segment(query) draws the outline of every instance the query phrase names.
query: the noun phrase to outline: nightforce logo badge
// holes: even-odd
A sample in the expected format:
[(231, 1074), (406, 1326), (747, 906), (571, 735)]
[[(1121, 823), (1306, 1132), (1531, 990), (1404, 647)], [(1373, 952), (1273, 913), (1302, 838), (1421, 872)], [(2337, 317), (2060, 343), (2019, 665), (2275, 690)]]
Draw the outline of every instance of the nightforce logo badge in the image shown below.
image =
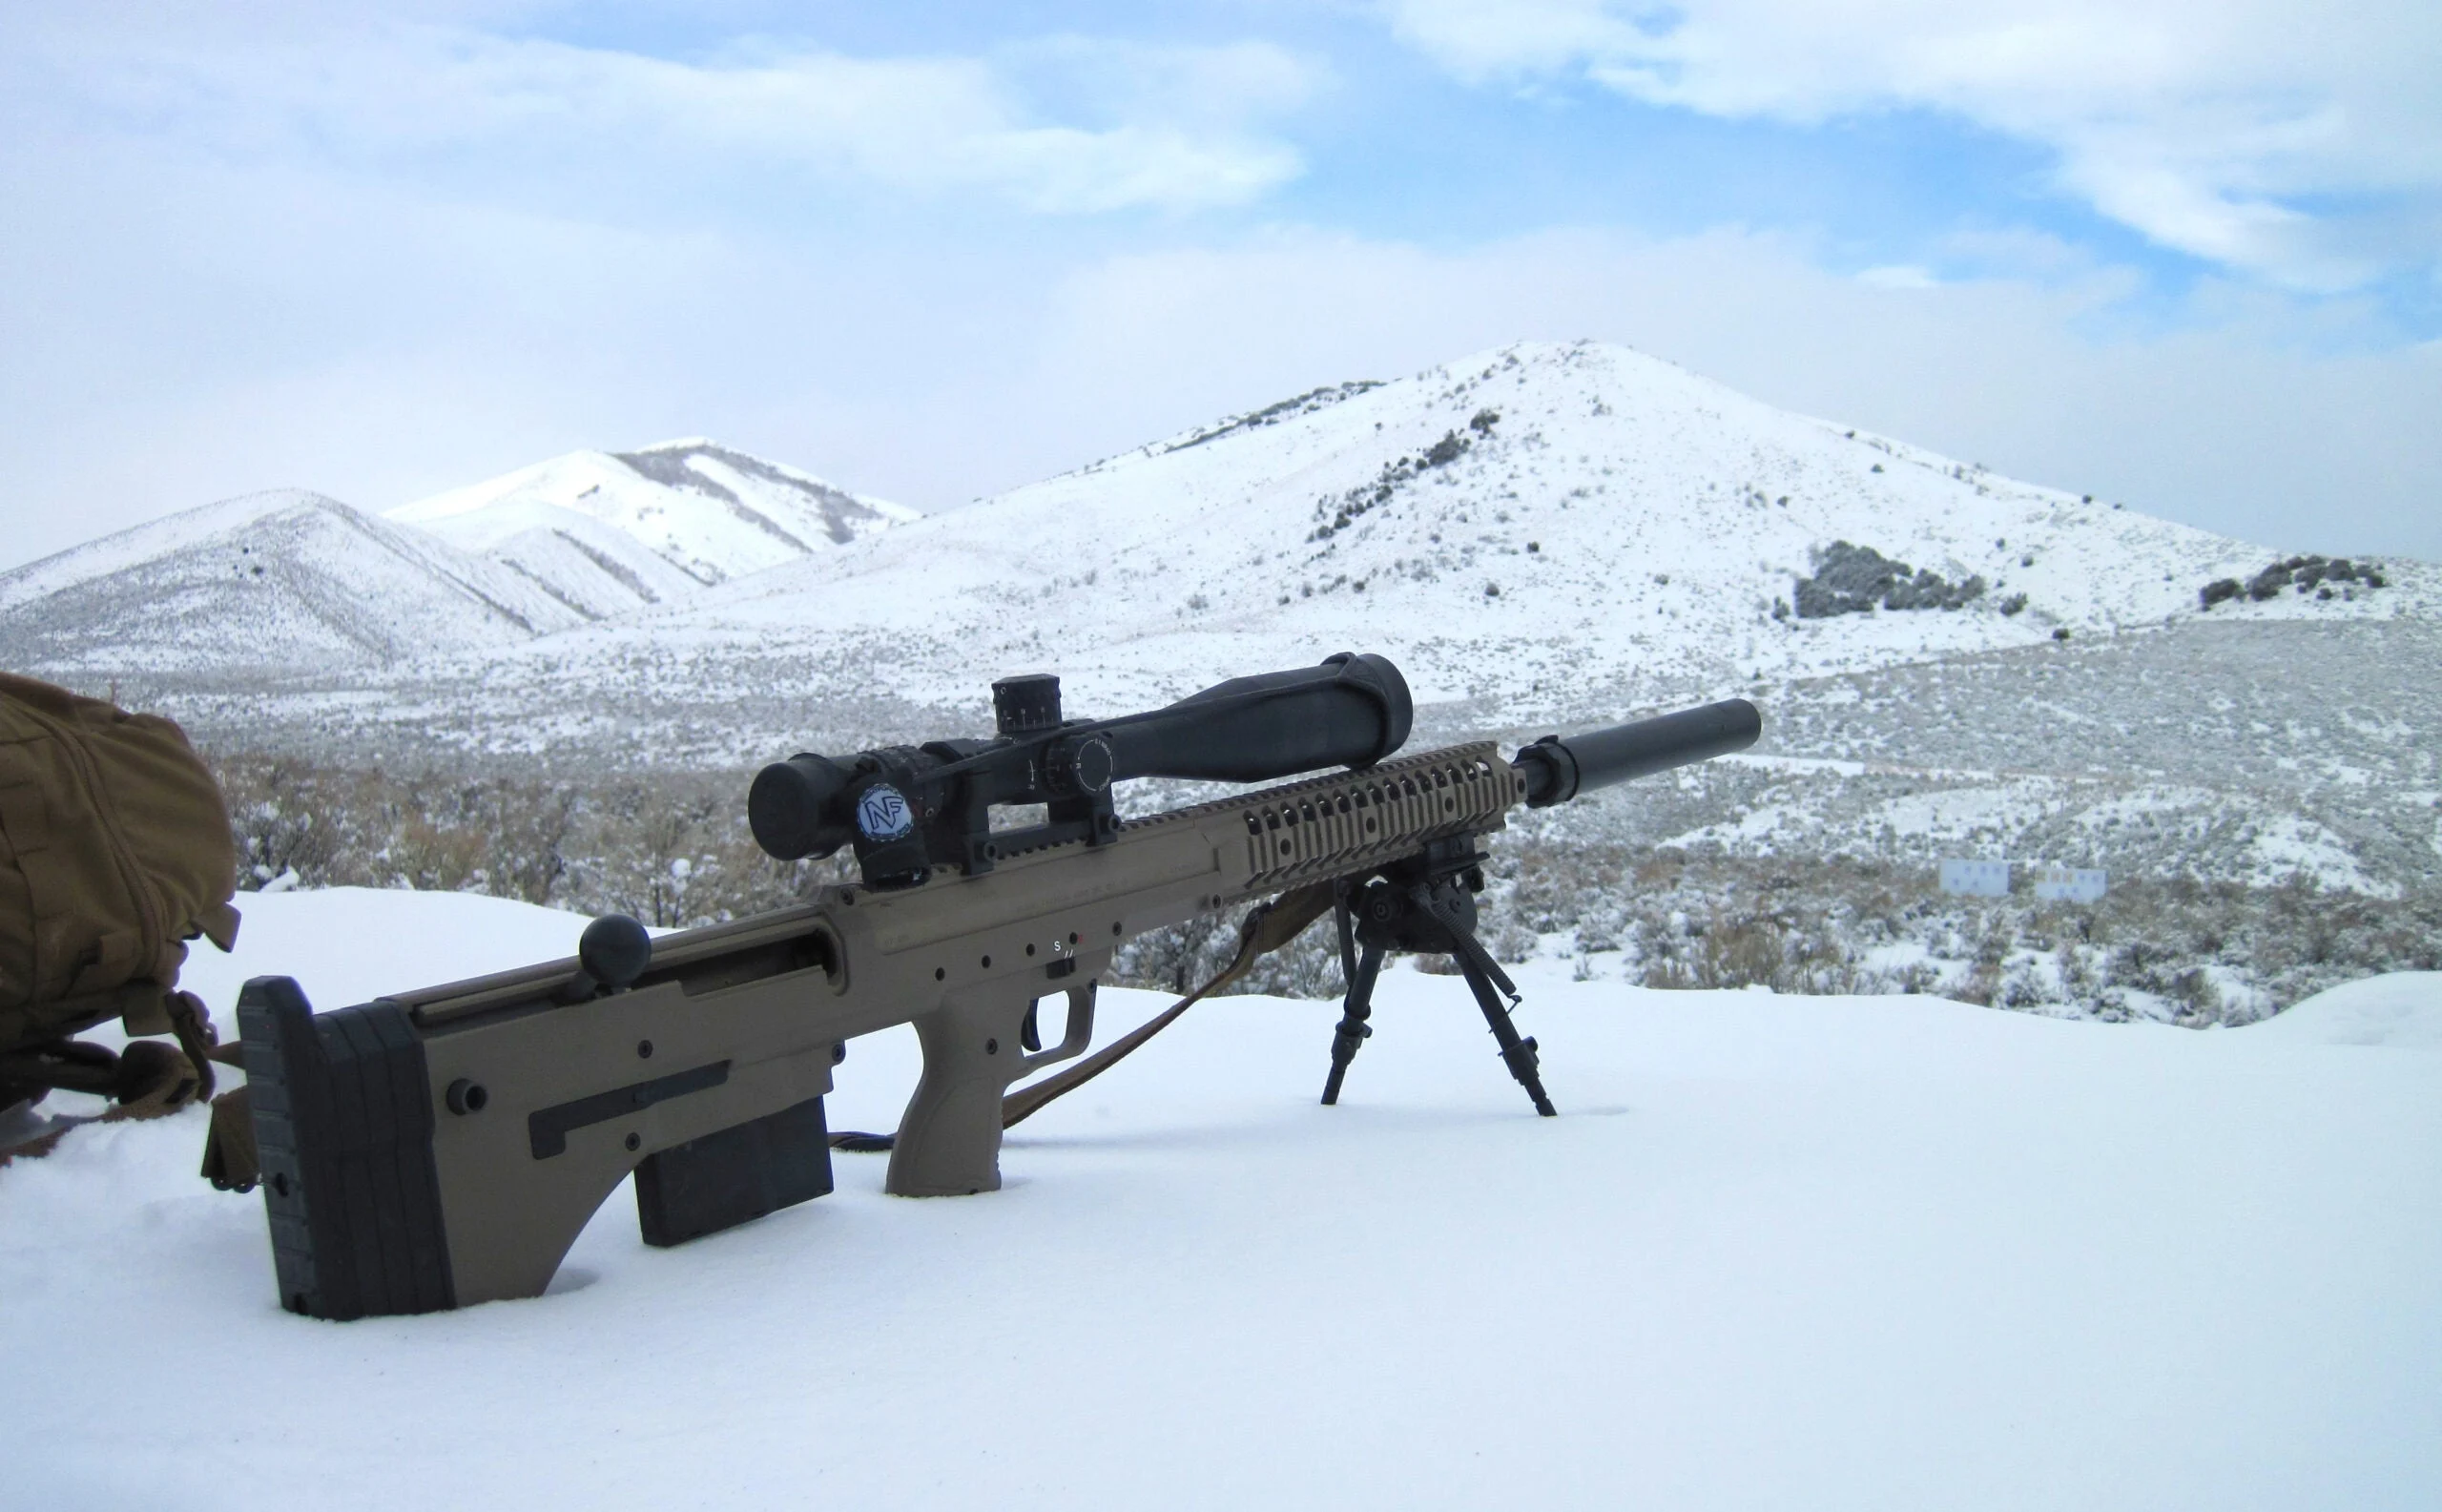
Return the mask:
[(868, 840), (879, 843), (898, 839), (907, 835), (914, 826), (912, 809), (900, 792), (890, 784), (879, 783), (866, 789), (859, 799), (857, 814), (858, 826)]

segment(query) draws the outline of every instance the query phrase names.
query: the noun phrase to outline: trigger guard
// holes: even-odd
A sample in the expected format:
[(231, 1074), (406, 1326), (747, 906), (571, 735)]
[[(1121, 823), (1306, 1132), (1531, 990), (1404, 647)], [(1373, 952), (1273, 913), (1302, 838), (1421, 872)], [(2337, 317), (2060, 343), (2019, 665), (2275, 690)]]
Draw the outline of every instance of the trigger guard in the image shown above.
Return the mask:
[(1089, 982), (1066, 988), (1067, 1007), (1067, 1033), (1060, 1044), (1045, 1050), (1023, 1056), (1019, 1063), (1022, 1074), (1080, 1056), (1089, 1046), (1092, 1039), (1096, 984)]

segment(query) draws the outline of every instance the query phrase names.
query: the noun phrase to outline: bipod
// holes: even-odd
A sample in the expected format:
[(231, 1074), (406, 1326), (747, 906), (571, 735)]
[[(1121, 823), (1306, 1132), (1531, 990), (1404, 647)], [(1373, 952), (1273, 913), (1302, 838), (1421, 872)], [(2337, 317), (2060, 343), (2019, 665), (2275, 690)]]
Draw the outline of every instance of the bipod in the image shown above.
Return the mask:
[(1335, 906), (1347, 989), (1342, 1018), (1335, 1029), (1322, 1103), (1335, 1105), (1348, 1067), (1371, 1032), (1371, 998), (1388, 949), (1452, 956), (1475, 997), (1509, 1069), (1542, 1117), (1557, 1114), (1541, 1083), (1537, 1041), (1519, 1035), (1508, 1012), (1521, 1001), (1515, 985), (1476, 937), (1477, 912), (1474, 896), (1484, 883), (1471, 838), (1433, 841), (1420, 856), (1391, 865), (1360, 888), (1342, 882)]

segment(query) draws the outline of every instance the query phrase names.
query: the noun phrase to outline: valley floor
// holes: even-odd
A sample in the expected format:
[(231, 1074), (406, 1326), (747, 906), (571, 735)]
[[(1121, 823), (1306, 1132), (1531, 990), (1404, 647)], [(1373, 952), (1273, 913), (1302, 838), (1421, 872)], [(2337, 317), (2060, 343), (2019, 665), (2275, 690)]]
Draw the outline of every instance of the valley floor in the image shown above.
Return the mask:
[[(1541, 959), (1521, 968), (1521, 1026), (1541, 1039), (1559, 1120), (1532, 1118), (1456, 979), (1395, 971), (1340, 1108), (1315, 1107), (1334, 1012), (1322, 1004), (1244, 996), (1203, 1005), (1129, 1064), (1016, 1131), (997, 1195), (921, 1202), (885, 1199), (879, 1158), (839, 1155), (834, 1195), (675, 1251), (647, 1250), (615, 1193), (544, 1298), (417, 1318), (319, 1324), (278, 1310), (258, 1198), (214, 1193), (194, 1176), (201, 1117), (79, 1130), (52, 1156), (0, 1169), (0, 1291), (11, 1504), (265, 1506), (1399, 1506), (2012, 1508), (2432, 1507), (2442, 1490), (2442, 975), (2394, 975), (2338, 988), (2261, 1025), (2202, 1031), (2053, 1020), (1935, 1000), (1641, 990)], [(336, 890), (250, 898), (239, 953), (198, 960), (189, 979), (224, 1019), (244, 975), (287, 972), (322, 1005), (571, 951), (581, 917), (469, 895)], [(903, 1030), (855, 1042), (830, 1106), (834, 1127), (891, 1128), (915, 1070)], [(1108, 993), (1113, 1026), (1158, 1007), (1152, 994)]]

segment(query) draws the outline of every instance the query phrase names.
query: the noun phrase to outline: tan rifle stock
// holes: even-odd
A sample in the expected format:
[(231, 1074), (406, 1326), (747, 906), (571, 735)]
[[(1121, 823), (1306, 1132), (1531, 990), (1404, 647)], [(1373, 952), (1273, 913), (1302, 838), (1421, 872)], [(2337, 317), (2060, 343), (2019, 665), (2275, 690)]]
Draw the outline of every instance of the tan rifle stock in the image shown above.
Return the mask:
[[(607, 994), (572, 959), (404, 994), (317, 1016), (289, 978), (260, 977), (246, 984), (238, 1011), (281, 1300), (292, 1311), (326, 1318), (419, 1312), (541, 1294), (587, 1220), (631, 1171), (647, 1242), (674, 1244), (831, 1190), (822, 1103), (847, 1040), (901, 1023), (916, 1025), (924, 1065), (891, 1153), (887, 1190), (915, 1197), (996, 1190), (1004, 1092), (1028, 1072), (1082, 1054), (1092, 1036), (1093, 984), (1128, 938), (1258, 897), (1377, 870), (1438, 839), (1492, 833), (1528, 794), (1527, 779), (1484, 741), (1384, 761), (1364, 771), (1290, 783), (1128, 823), (1109, 844), (1066, 843), (897, 892), (835, 886), (805, 906), (660, 938), (632, 986)], [(1040, 999), (1066, 995), (1069, 1009), (1065, 1042), (1036, 1054), (1020, 1046), (1028, 1009)]]

